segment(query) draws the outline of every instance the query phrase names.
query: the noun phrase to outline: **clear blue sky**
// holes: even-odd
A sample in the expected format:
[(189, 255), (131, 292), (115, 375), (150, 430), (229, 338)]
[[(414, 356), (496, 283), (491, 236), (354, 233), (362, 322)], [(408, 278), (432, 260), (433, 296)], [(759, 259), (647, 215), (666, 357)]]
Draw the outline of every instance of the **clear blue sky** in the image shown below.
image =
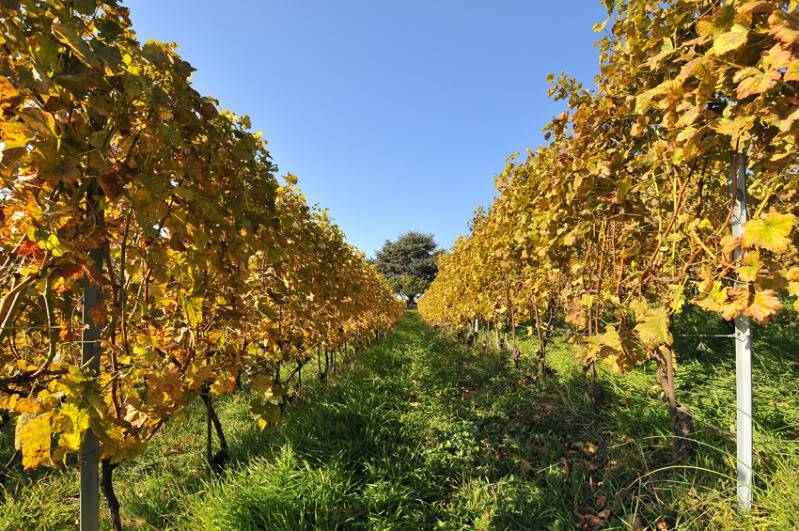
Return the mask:
[(605, 12), (600, 0), (227, 0), (128, 0), (135, 30), (142, 41), (152, 38), (178, 43), (180, 52), (197, 70), (193, 77), (196, 90), (217, 98), (223, 108), (252, 117), (253, 129), (263, 131), (280, 172), (296, 173), (310, 201), (325, 206), (353, 243), (371, 255), (384, 241), (410, 229), (433, 233), (445, 248), (464, 232), (476, 206), (491, 203), (494, 176), (502, 169), (506, 155), (542, 144), (541, 127), (563, 108), (546, 99), (546, 74), (565, 71), (590, 85), (599, 67), (592, 24), (603, 21)]

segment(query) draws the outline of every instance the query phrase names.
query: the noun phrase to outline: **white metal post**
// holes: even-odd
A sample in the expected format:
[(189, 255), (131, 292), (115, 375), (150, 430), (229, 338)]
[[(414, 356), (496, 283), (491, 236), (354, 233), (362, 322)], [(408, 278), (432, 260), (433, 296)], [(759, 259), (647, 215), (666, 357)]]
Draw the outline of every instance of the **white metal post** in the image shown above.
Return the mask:
[[(737, 458), (737, 497), (739, 510), (748, 512), (751, 508), (752, 498), (752, 381), (751, 358), (751, 318), (741, 314), (735, 320), (736, 382), (737, 421), (736, 426)], [(734, 153), (730, 171), (731, 184), (733, 188), (734, 200), (734, 208), (732, 218), (732, 232), (734, 237), (740, 237), (744, 231), (744, 225), (748, 219), (746, 189), (746, 158), (743, 153)], [(739, 263), (742, 257), (742, 250), (739, 245), (734, 252), (735, 262)], [(739, 279), (735, 281), (737, 288), (747, 285)]]

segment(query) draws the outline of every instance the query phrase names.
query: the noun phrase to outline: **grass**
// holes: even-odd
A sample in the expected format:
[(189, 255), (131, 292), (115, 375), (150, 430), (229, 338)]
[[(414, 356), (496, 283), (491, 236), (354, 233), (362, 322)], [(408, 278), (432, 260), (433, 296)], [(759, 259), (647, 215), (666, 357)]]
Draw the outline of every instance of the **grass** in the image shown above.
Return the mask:
[[(571, 346), (561, 338), (553, 344), (547, 360), (557, 374), (544, 380), (533, 379), (527, 357), (517, 371), (504, 353), (470, 350), (425, 325), (411, 312), (392, 334), (371, 346), (327, 384), (309, 381), (278, 428), (260, 432), (249, 417), (247, 394), (232, 395), (217, 404), (231, 446), (231, 462), (221, 478), (210, 472), (203, 459), (204, 415), (198, 403), (168, 425), (142, 458), (115, 471), (125, 525), (147, 529), (572, 529), (579, 524), (586, 528), (799, 529), (799, 433), (799, 356), (797, 324), (787, 319), (757, 332), (755, 345), (756, 473), (755, 511), (746, 518), (735, 512), (734, 451), (734, 363), (732, 349), (723, 338), (701, 341), (691, 334), (725, 332), (724, 324), (689, 312), (678, 327), (687, 336), (678, 338), (678, 394), (696, 417), (696, 456), (690, 464), (676, 467), (671, 464), (667, 410), (649, 365), (619, 377), (600, 372), (606, 402), (596, 410), (586, 393)], [(77, 515), (77, 474), (71, 469), (25, 475), (13, 472), (0, 501), (0, 529), (74, 529)], [(0, 433), (0, 459), (7, 461), (13, 452), (13, 432)], [(536, 346), (525, 339), (521, 348), (529, 356)]]

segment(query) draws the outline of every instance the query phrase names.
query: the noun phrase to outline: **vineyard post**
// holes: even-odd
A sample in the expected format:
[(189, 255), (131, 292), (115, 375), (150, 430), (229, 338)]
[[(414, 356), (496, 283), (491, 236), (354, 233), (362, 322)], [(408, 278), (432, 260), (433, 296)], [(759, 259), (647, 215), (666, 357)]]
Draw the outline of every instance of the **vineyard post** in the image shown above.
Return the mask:
[[(99, 527), (99, 443), (90, 427), (86, 432), (81, 446), (80, 457), (80, 531), (97, 531)], [(84, 326), (81, 341), (82, 348), (81, 359), (82, 367), (96, 377), (100, 369), (100, 330), (94, 321), (93, 312), (100, 307), (101, 293), (99, 284), (92, 279), (92, 275), (84, 274), (82, 279), (83, 293), (83, 303), (82, 322)], [(100, 190), (96, 180), (92, 180), (87, 189), (86, 201), (88, 217), (97, 227), (102, 224), (103, 214), (98, 201)], [(105, 253), (102, 244), (90, 251), (91, 264), (95, 271), (102, 271)]]
[(300, 391), (302, 386), (302, 374), (303, 362), (298, 362), (298, 366), (297, 368), (298, 374), (297, 389), (298, 395)]
[[(751, 352), (751, 318), (740, 314), (735, 320), (736, 382), (737, 421), (736, 425), (737, 453), (737, 494), (738, 506), (741, 511), (750, 511), (752, 499), (752, 387)], [(731, 184), (734, 201), (732, 221), (732, 232), (734, 237), (740, 238), (744, 231), (744, 225), (748, 219), (746, 189), (746, 157), (742, 152), (734, 153), (730, 171)], [(735, 263), (739, 263), (742, 257), (742, 249), (739, 245), (734, 252)], [(735, 283), (735, 287), (745, 287), (745, 283), (738, 278)]]

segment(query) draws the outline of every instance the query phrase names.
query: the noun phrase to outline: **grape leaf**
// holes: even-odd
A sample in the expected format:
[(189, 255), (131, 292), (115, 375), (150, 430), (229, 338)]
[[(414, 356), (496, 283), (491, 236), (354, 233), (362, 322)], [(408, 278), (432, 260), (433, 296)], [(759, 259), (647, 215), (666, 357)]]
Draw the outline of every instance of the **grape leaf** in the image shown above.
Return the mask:
[(32, 469), (48, 462), (50, 458), (51, 446), (51, 413), (34, 416), (20, 415), (17, 421), (15, 439), (16, 446), (21, 449), (22, 455), (22, 464), (26, 470)]
[(649, 309), (635, 327), (643, 344), (650, 347), (654, 347), (663, 344), (672, 344), (672, 337), (669, 331), (669, 318), (665, 307), (658, 307), (653, 309)]
[(748, 31), (747, 28), (739, 24), (734, 24), (728, 32), (718, 34), (714, 37), (712, 50), (717, 55), (723, 55), (731, 51), (738, 49), (746, 43), (748, 35)]
[(755, 293), (752, 303), (747, 309), (745, 313), (758, 323), (764, 324), (782, 308), (782, 304), (777, 294), (774, 290), (763, 290)]
[(777, 252), (786, 251), (791, 242), (789, 236), (796, 222), (796, 217), (791, 214), (783, 214), (775, 212), (770, 212), (764, 219), (751, 220), (744, 225), (743, 244), (750, 247), (759, 247), (770, 251)]

